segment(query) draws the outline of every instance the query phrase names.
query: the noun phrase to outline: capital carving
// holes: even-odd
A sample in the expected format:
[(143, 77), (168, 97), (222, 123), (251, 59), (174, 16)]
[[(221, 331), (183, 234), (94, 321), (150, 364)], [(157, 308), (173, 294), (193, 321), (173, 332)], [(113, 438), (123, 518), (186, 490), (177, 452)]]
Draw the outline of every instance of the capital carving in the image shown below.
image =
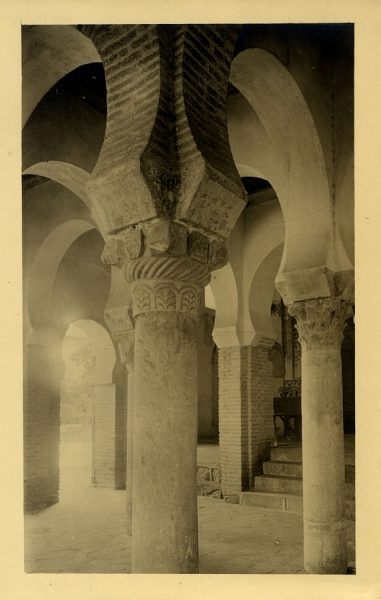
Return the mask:
[(154, 311), (159, 312), (184, 312), (196, 318), (200, 308), (201, 296), (201, 288), (198, 286), (175, 281), (155, 280), (151, 279), (143, 282), (136, 282), (134, 286), (133, 297), (133, 316), (135, 317), (142, 313)]
[(299, 341), (306, 350), (330, 347), (339, 349), (342, 343), (345, 321), (351, 317), (353, 313), (352, 306), (345, 300), (341, 297), (327, 297), (295, 302), (288, 306), (289, 313), (296, 318), (299, 335)]
[(208, 266), (193, 260), (188, 257), (175, 258), (166, 256), (154, 257), (143, 256), (138, 260), (125, 262), (124, 271), (126, 280), (130, 283), (132, 290), (132, 300), (133, 318), (142, 313), (153, 311), (168, 312), (173, 311), (187, 313), (193, 317), (197, 317), (201, 304), (203, 287), (210, 281), (210, 272)]
[(135, 260), (140, 257), (158, 257), (162, 256), (174, 258), (182, 258), (189, 257), (194, 261), (208, 266), (208, 270), (214, 270), (225, 266), (229, 260), (223, 239), (195, 229), (182, 223), (163, 218), (159, 218), (130, 227), (109, 236), (102, 255), (102, 259), (106, 264), (119, 266), (126, 261)]

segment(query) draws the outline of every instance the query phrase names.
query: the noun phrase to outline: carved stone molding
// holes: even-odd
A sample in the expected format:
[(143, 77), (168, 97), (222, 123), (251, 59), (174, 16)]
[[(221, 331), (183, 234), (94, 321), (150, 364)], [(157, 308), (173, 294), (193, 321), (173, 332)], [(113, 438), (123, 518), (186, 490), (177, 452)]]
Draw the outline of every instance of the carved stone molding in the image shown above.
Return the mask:
[(200, 308), (202, 287), (196, 285), (173, 281), (174, 280), (162, 280), (148, 279), (134, 284), (133, 299), (133, 316), (135, 317), (140, 314), (153, 311), (162, 312), (169, 312), (173, 311), (186, 313), (194, 317), (197, 316)]
[(207, 235), (183, 224), (165, 219), (156, 219), (127, 229), (110, 236), (107, 241), (101, 258), (106, 264), (119, 266), (125, 261), (135, 260), (140, 257), (154, 257), (165, 256), (175, 258), (188, 257), (197, 262), (207, 265), (211, 271), (225, 266), (228, 261), (227, 251), (222, 239)]
[(351, 317), (353, 313), (353, 309), (351, 305), (341, 297), (328, 297), (296, 302), (288, 306), (289, 313), (296, 318), (299, 335), (299, 340), (304, 348), (308, 350), (329, 347), (340, 349), (343, 337), (345, 321)]

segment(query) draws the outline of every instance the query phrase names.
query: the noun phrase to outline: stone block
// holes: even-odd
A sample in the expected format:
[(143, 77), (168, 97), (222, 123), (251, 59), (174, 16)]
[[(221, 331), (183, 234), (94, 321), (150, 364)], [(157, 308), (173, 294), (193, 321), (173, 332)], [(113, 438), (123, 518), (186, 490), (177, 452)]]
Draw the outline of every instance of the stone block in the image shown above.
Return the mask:
[(254, 480), (254, 485), (255, 489), (261, 491), (274, 492), (278, 492), (294, 494), (301, 494), (303, 490), (302, 489), (302, 480), (298, 478), (282, 477), (277, 477), (266, 475), (256, 476)]
[(282, 511), (285, 509), (284, 498), (281, 494), (277, 494), (258, 492), (242, 492), (240, 495), (240, 504), (247, 506), (270, 509), (275, 510)]

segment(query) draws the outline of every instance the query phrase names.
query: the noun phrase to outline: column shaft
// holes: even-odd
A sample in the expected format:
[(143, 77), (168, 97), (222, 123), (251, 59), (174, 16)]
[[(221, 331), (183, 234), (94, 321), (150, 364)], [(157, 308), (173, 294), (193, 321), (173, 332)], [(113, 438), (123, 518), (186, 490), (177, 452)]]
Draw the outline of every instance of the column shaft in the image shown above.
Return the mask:
[(309, 573), (347, 573), (347, 555), (345, 505), (345, 461), (343, 424), (341, 356), (340, 351), (345, 321), (351, 314), (352, 308), (341, 297), (328, 297), (296, 302), (290, 306), (290, 313), (296, 316), (300, 339), (302, 346), (302, 429), (303, 451), (303, 507), (304, 529), (304, 570)]
[(132, 524), (133, 502), (133, 434), (134, 430), (133, 419), (134, 383), (134, 372), (131, 368), (128, 372), (128, 385), (127, 408), (127, 480), (126, 484), (127, 494), (127, 525), (128, 533), (132, 536)]
[(135, 327), (134, 419), (132, 573), (196, 573), (198, 564), (197, 527), (196, 466), (197, 436), (197, 356), (194, 320), (189, 315), (173, 312), (147, 312), (137, 317)]
[(339, 349), (326, 347), (318, 349), (303, 349), (302, 358), (302, 407), (303, 475), (304, 537), (304, 564), (306, 572), (317, 573), (345, 573), (347, 568), (346, 547), (345, 498), (345, 469), (341, 377), (341, 359)]

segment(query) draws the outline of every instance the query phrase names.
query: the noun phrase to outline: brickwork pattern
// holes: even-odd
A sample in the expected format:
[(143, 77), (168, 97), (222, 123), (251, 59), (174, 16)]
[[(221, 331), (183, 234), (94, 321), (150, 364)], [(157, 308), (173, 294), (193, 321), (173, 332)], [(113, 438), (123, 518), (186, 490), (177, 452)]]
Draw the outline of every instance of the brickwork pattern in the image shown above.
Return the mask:
[(246, 194), (233, 160), (228, 139), (226, 108), (229, 74), (239, 27), (230, 25), (115, 25), (111, 26), (79, 26), (80, 30), (92, 40), (104, 64), (107, 93), (107, 120), (105, 138), (99, 158), (86, 189), (94, 210), (106, 234), (114, 234), (123, 229), (154, 218), (161, 217), (183, 221), (225, 238), (229, 234), (245, 204)]
[(274, 437), (273, 406), (273, 370), (271, 361), (269, 359), (269, 349), (263, 346), (251, 347), (251, 360), (250, 362), (251, 374), (251, 444), (252, 468), (254, 473), (260, 472), (262, 461), (269, 458), (270, 445), (273, 441)]
[(264, 450), (268, 448), (273, 438), (273, 417), (272, 363), (268, 360), (268, 348), (246, 346), (246, 347), (219, 348), (219, 420), (220, 464), (222, 476), (222, 489), (224, 496), (237, 495), (240, 491), (249, 489), (253, 479), (253, 473), (258, 471), (262, 460), (267, 456)]
[(115, 451), (116, 443), (116, 426), (115, 428), (116, 419), (115, 384), (94, 385), (94, 418), (93, 441), (93, 482), (94, 486), (115, 488), (115, 467), (116, 455)]

